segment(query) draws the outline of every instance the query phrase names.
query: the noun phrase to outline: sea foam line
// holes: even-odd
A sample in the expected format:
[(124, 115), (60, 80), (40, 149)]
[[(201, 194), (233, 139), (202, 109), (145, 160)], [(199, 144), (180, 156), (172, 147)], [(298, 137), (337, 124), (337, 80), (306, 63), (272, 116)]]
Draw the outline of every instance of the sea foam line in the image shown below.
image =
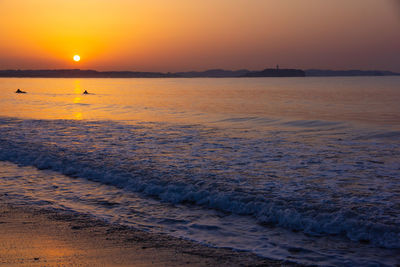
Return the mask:
[[(8, 161), (27, 166), (34, 166), (40, 169), (49, 169), (73, 177), (80, 177), (152, 196), (171, 203), (190, 203), (231, 213), (254, 216), (261, 223), (270, 224), (314, 235), (343, 235), (352, 240), (370, 242), (374, 245), (390, 248), (400, 248), (400, 221), (396, 211), (399, 195), (389, 191), (380, 192), (377, 197), (370, 195), (362, 197), (367, 191), (361, 187), (361, 194), (346, 195), (352, 191), (341, 191), (335, 187), (337, 180), (329, 184), (331, 179), (338, 179), (338, 175), (349, 175), (358, 170), (355, 163), (320, 171), (325, 159), (313, 158), (309, 155), (304, 158), (306, 165), (298, 164), (298, 169), (285, 165), (285, 160), (292, 164), (304, 153), (304, 144), (297, 144), (280, 136), (273, 137), (268, 140), (249, 140), (216, 134), (213, 130), (206, 130), (198, 126), (181, 126), (160, 124), (146, 125), (127, 125), (111, 122), (82, 122), (62, 120), (57, 121), (2, 119), (0, 130), (0, 160)], [(391, 179), (395, 179), (400, 168), (394, 160), (390, 166), (376, 167), (383, 164), (378, 162), (368, 164), (369, 171), (382, 172)], [(251, 170), (269, 162), (277, 161), (281, 169), (268, 175), (268, 169), (258, 170)], [(302, 168), (309, 168), (308, 173), (316, 176), (317, 182), (307, 177), (301, 176)], [(344, 202), (334, 202), (332, 198), (323, 195), (335, 195), (335, 189)], [(343, 157), (341, 149), (332, 149), (332, 157)], [(391, 152), (395, 155), (399, 152), (391, 147), (386, 151), (381, 151), (384, 155)], [(263, 174), (262, 187), (256, 183)], [(369, 181), (368, 177), (361, 177), (360, 182)], [(394, 180), (391, 186), (398, 186), (398, 180)], [(281, 152), (290, 151), (294, 156), (287, 155)], [(327, 175), (325, 180), (317, 175)], [(250, 179), (253, 175), (258, 175), (257, 179)], [(364, 203), (378, 205), (371, 207)], [(260, 155), (250, 157), (251, 153)], [(363, 165), (359, 170), (367, 168)]]

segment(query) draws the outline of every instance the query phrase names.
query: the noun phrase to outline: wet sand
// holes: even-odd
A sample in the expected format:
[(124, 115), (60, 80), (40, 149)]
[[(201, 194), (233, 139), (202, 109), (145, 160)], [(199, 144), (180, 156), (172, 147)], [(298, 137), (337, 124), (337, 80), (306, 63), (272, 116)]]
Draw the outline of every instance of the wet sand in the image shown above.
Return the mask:
[(265, 259), (250, 253), (233, 251), (229, 249), (218, 249), (205, 246), (193, 242), (171, 237), (166, 235), (148, 233), (121, 226), (108, 224), (85, 215), (67, 214), (51, 211), (12, 206), (2, 202), (0, 206), (0, 265), (13, 266), (288, 266), (293, 264)]

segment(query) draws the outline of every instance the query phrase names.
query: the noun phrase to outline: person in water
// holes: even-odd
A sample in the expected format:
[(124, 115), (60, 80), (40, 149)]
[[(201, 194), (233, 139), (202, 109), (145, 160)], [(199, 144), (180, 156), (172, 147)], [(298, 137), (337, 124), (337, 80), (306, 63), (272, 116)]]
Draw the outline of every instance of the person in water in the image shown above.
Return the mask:
[(18, 90), (14, 93), (26, 93), (26, 92), (19, 89), (16, 89)]
[(84, 94), (89, 94), (86, 89), (83, 93)]

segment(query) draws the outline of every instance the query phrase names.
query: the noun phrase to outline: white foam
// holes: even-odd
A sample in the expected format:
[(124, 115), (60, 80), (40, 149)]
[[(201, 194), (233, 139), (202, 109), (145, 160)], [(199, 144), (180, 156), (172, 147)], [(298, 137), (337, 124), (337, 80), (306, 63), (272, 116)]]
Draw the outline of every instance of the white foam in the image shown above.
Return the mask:
[(48, 209), (55, 209), (60, 212), (88, 214), (107, 221), (130, 226), (140, 230), (160, 233), (164, 233), (214, 246), (250, 251), (272, 259), (288, 260), (310, 265), (343, 265), (343, 264), (364, 266), (373, 263), (380, 265), (393, 265), (400, 260), (398, 250), (382, 249), (363, 244), (349, 242), (342, 238), (329, 236), (325, 237), (316, 237), (304, 235), (300, 232), (296, 233), (277, 227), (266, 227), (255, 222), (251, 217), (222, 213), (209, 209), (205, 209), (191, 205), (172, 205), (160, 202), (126, 190), (79, 178), (71, 178), (49, 170), (41, 171), (31, 167), (19, 167), (13, 164), (0, 161), (0, 200), (14, 205), (33, 206)]
[(390, 248), (400, 248), (399, 190), (400, 162), (399, 142), (372, 143), (355, 138), (351, 135), (342, 134), (339, 140), (334, 132), (328, 135), (319, 132), (271, 131), (265, 137), (249, 138), (231, 136), (223, 132), (194, 125), (184, 126), (160, 123), (128, 125), (112, 122), (85, 122), (62, 120), (53, 121), (1, 119), (0, 138), (0, 160), (51, 170), (73, 177), (80, 177), (155, 197), (170, 203), (188, 203), (240, 215), (251, 215), (261, 223), (278, 226), (312, 235), (342, 235), (354, 241), (369, 242), (375, 246)]

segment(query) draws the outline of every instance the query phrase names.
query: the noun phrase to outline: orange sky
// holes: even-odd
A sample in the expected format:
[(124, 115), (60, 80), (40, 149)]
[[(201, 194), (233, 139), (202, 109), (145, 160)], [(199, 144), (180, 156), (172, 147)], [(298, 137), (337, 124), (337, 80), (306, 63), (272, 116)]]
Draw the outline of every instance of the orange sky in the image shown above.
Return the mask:
[[(0, 0), (0, 69), (14, 69), (73, 68), (105, 70), (170, 71), (201, 70), (212, 68), (241, 69), (239, 68), (260, 69), (278, 64), (283, 67), (349, 69), (382, 69), (400, 71), (400, 6), (398, 0), (197, 0), (5, 0)], [(73, 63), (73, 54), (79, 54), (82, 59), (80, 63)]]

